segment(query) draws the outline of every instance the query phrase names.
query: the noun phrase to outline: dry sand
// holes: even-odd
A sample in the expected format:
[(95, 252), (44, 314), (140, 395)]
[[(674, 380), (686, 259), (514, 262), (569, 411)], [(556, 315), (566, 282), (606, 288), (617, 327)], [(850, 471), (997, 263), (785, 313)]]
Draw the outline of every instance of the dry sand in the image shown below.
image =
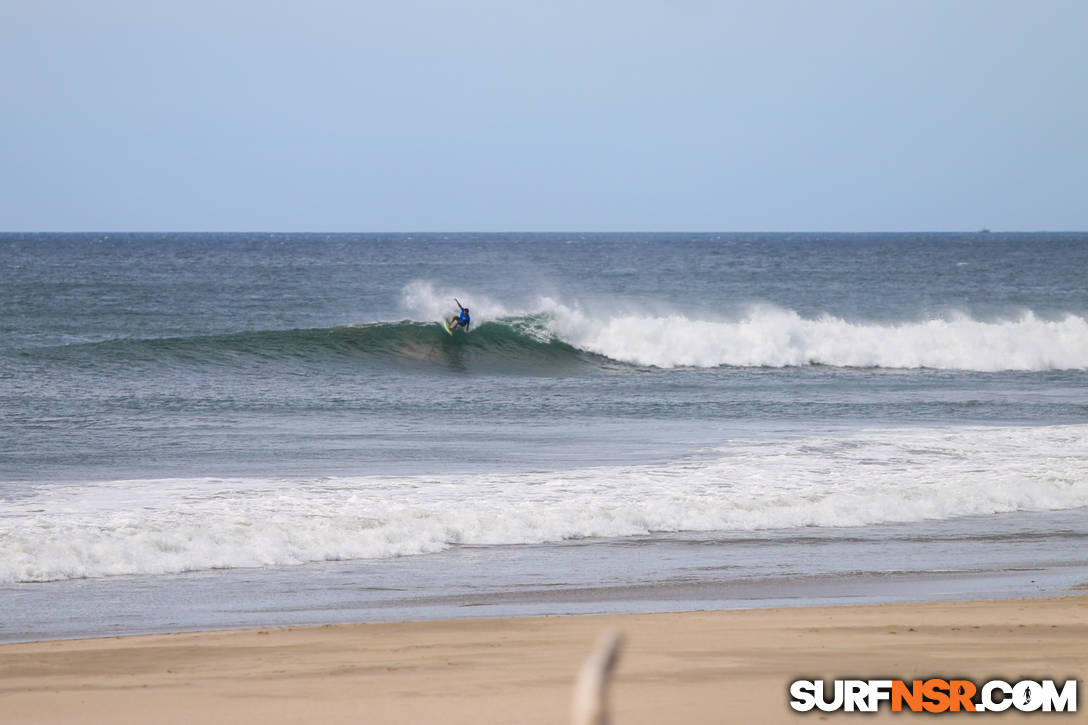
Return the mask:
[[(768, 723), (799, 720), (908, 721), (935, 717), (905, 713), (880, 715), (793, 713), (788, 706), (788, 683), (797, 678), (958, 677), (980, 681), (999, 676), (1006, 680), (1077, 677), (1083, 689), (1088, 667), (1088, 596), (1051, 599), (597, 616), (460, 620), (198, 633), (0, 645), (0, 723), (442, 723), (567, 723), (571, 686), (578, 666), (602, 631), (619, 627), (627, 638), (613, 693), (614, 725), (646, 723)], [(986, 715), (987, 719), (1086, 722), (1087, 704), (1076, 715)]]

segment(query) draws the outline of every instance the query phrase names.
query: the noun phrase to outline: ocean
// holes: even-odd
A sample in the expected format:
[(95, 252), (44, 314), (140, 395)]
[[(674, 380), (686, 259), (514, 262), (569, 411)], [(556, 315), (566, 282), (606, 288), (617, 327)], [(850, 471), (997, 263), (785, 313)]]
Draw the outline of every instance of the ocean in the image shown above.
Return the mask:
[[(0, 240), (0, 641), (313, 623), (1049, 595), (1088, 586), (1088, 234), (7, 234)], [(447, 335), (439, 320), (456, 312), (455, 297), (472, 310), (471, 331)]]

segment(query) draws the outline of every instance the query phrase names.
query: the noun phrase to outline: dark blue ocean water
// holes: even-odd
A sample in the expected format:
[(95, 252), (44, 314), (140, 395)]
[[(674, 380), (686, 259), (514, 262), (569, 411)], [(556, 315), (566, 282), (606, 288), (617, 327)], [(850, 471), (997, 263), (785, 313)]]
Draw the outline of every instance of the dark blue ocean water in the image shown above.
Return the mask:
[[(151, 234), (3, 234), (0, 241), (0, 578), (11, 601), (87, 601), (90, 594), (146, 587), (171, 592), (200, 580), (236, 588), (239, 575), (265, 577), (260, 601), (272, 600), (284, 581), (326, 581), (300, 589), (327, 594), (348, 566), (354, 583), (403, 566), (404, 597), (464, 594), (462, 584), (418, 572), (452, 570), (479, 551), (486, 591), (506, 597), (546, 559), (556, 588), (593, 587), (569, 557), (590, 547), (615, 586), (674, 585), (682, 570), (717, 571), (715, 561), (741, 537), (754, 552), (723, 575), (699, 574), (698, 585), (846, 575), (831, 563), (792, 569), (784, 563), (807, 536), (818, 536), (865, 563), (853, 575), (941, 569), (936, 553), (911, 562), (927, 530), (963, 543), (946, 568), (996, 571), (1023, 566), (1043, 536), (1049, 569), (1084, 567), (1088, 494), (1088, 248), (1087, 234), (764, 235), (576, 234), (409, 235)], [(175, 613), (160, 621), (147, 614), (135, 628), (220, 626), (255, 618), (187, 619)], [(456, 311), (455, 297), (472, 310), (472, 330), (447, 336), (438, 321)], [(8, 637), (58, 635), (64, 627), (29, 619)], [(103, 623), (78, 632), (116, 631)]]

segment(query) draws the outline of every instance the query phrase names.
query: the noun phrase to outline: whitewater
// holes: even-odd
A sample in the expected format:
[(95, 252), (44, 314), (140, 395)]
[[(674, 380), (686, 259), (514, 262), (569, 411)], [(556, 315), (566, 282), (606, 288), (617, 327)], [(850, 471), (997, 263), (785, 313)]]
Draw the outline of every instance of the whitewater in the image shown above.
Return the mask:
[(142, 480), (47, 486), (6, 504), (0, 527), (0, 583), (267, 566), (288, 566), (314, 561), (374, 558), (432, 553), (458, 545), (516, 545), (602, 537), (629, 537), (665, 532), (742, 531), (812, 527), (848, 527), (1027, 511), (1054, 511), (1088, 506), (1088, 427), (1084, 426), (944, 430), (922, 429), (868, 431), (847, 436), (744, 441), (662, 465), (589, 468), (563, 471), (444, 476), (329, 478)]

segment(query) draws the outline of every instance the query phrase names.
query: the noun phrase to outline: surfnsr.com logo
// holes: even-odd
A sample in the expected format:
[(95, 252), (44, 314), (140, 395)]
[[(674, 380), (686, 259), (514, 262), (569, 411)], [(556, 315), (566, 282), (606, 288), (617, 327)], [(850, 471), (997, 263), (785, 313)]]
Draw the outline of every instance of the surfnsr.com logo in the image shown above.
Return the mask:
[(1053, 680), (1025, 680), (1013, 683), (1000, 680), (991, 680), (980, 685), (968, 680), (931, 678), (926, 680), (872, 680), (847, 679), (828, 682), (821, 680), (797, 680), (790, 684), (790, 705), (795, 711), (806, 712), (816, 709), (826, 712), (875, 712), (883, 706), (889, 707), (892, 712), (919, 712), (934, 713), (957, 712), (1001, 712), (1012, 709), (1024, 712), (1077, 712), (1077, 680), (1067, 680), (1060, 686)]

